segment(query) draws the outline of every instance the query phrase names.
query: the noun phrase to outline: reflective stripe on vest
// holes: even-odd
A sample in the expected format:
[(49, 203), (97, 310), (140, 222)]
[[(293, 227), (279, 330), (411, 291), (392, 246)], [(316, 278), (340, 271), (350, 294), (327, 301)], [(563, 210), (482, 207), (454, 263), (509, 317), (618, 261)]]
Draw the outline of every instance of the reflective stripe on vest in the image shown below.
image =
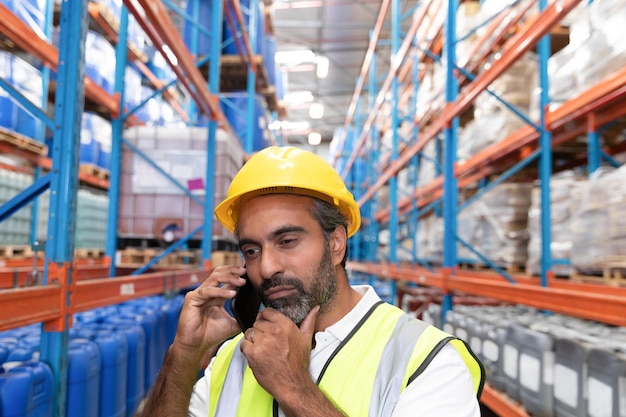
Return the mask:
[[(463, 342), (434, 327), (408, 316), (401, 310), (387, 303), (379, 302), (369, 311), (329, 358), (316, 381), (321, 390), (341, 411), (350, 416), (389, 417), (404, 389), (421, 374), (439, 350), (449, 342), (458, 350), (471, 372), (476, 392), (480, 393), (484, 378), (483, 368)], [(221, 350), (215, 360), (211, 372), (209, 417), (217, 416), (223, 417), (278, 416), (278, 407), (274, 400), (256, 381), (239, 347), (243, 335), (239, 336)]]

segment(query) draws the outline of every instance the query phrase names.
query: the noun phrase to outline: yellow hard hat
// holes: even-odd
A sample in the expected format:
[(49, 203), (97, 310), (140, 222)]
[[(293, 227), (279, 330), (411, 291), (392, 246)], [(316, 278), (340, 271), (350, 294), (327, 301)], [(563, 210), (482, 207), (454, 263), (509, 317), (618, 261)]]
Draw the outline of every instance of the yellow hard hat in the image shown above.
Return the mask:
[(325, 161), (320, 157), (310, 152), (293, 147), (273, 147), (264, 148), (249, 159), (233, 179), (229, 187), (226, 199), (215, 208), (215, 214), (217, 218), (230, 232), (234, 232), (242, 197), (249, 198), (260, 195), (271, 194), (293, 194), (317, 197), (338, 207), (348, 220), (347, 236), (351, 236), (359, 229), (361, 221), (359, 206), (338, 173)]

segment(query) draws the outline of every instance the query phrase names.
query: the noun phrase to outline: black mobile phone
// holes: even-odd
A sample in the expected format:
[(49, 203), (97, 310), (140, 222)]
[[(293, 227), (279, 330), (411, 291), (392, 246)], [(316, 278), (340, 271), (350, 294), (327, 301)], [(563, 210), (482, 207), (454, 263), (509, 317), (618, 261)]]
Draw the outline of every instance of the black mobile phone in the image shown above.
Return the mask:
[(246, 279), (246, 284), (243, 286), (238, 288), (235, 297), (231, 299), (230, 307), (233, 314), (243, 332), (252, 327), (255, 321), (261, 305), (261, 300), (258, 293), (246, 275), (241, 276)]

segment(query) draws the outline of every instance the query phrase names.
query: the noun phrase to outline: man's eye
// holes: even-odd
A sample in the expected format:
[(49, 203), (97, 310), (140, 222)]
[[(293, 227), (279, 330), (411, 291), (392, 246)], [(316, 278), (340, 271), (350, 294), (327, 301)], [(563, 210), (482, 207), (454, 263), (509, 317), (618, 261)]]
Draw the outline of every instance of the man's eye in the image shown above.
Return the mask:
[(259, 250), (256, 248), (251, 248), (243, 250), (244, 256), (249, 257), (253, 256), (259, 253)]
[(284, 246), (293, 244), (298, 240), (294, 239), (284, 239), (280, 241), (280, 244)]

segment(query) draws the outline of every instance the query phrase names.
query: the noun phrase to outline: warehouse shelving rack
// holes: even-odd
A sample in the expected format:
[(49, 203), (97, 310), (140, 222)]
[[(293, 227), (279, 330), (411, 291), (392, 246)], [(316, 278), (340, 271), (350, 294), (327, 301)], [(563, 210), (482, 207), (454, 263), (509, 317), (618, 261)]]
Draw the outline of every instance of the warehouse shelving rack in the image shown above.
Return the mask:
[[(198, 284), (208, 276), (211, 267), (210, 260), (212, 225), (212, 203), (205, 203), (203, 250), (204, 266), (200, 269), (170, 270), (134, 275), (115, 276), (114, 254), (116, 250), (117, 208), (120, 183), (120, 161), (123, 124), (133, 124), (133, 109), (122, 109), (125, 67), (130, 59), (156, 87), (155, 94), (163, 94), (185, 121), (189, 120), (188, 111), (175, 101), (172, 87), (175, 82), (183, 85), (200, 111), (207, 117), (208, 129), (206, 195), (213, 195), (215, 139), (218, 126), (233, 134), (232, 128), (219, 107), (220, 67), (219, 52), (197, 62), (185, 45), (160, 0), (124, 1), (118, 27), (103, 15), (101, 7), (82, 0), (67, 0), (62, 3), (59, 15), (62, 42), (59, 50), (38, 36), (8, 9), (0, 4), (0, 32), (23, 50), (57, 73), (54, 119), (3, 82), (2, 87), (15, 94), (16, 98), (54, 132), (53, 157), (48, 158), (5, 145), (1, 150), (21, 157), (50, 172), (0, 208), (0, 218), (4, 219), (47, 189), (51, 190), (50, 213), (42, 285), (21, 287), (31, 279), (32, 267), (15, 263), (12, 268), (0, 270), (0, 331), (33, 323), (43, 323), (41, 359), (51, 365), (55, 381), (55, 416), (64, 416), (67, 379), (67, 350), (72, 314), (82, 311), (154, 294), (169, 293)], [(109, 191), (110, 201), (108, 230), (104, 265), (88, 265), (74, 258), (74, 233), (76, 202), (79, 179)], [(79, 123), (85, 100), (112, 119), (113, 133), (110, 179), (105, 181), (79, 172), (77, 151), (80, 128)], [(115, 94), (109, 95), (84, 74), (84, 46), (89, 15), (116, 46)], [(135, 17), (154, 45), (171, 65), (178, 79), (167, 84), (157, 79), (148, 69), (142, 56), (127, 41), (127, 27), (129, 12)], [(212, 2), (213, 9), (211, 26), (218, 32), (212, 35), (213, 51), (221, 51), (221, 23), (224, 2)], [(250, 45), (256, 35), (252, 30), (252, 40), (244, 36), (243, 45), (248, 54), (241, 57), (242, 62), (247, 63), (248, 91), (254, 92), (257, 77), (254, 59), (250, 59)], [(242, 28), (243, 24), (239, 2), (235, 0), (231, 5)], [(209, 80), (204, 79), (199, 67), (209, 64)], [(251, 0), (251, 9), (255, 9), (258, 0)]]
[[(552, 173), (552, 150), (585, 133), (588, 137), (588, 148), (574, 157), (563, 168), (586, 165), (590, 173), (599, 167), (601, 158), (612, 163), (611, 155), (625, 151), (623, 143), (600, 150), (597, 132), (601, 127), (626, 116), (626, 70), (622, 70), (603, 80), (553, 111), (547, 111), (548, 96), (547, 60), (550, 54), (551, 35), (565, 16), (578, 4), (579, 0), (529, 2), (525, 11), (538, 4), (540, 10), (522, 24), (516, 19), (505, 20), (505, 13), (498, 14), (487, 25), (486, 35), (474, 41), (470, 62), (456, 64), (455, 53), (456, 13), (459, 1), (429, 2), (415, 12), (414, 21), (421, 22), (429, 7), (448, 7), (448, 13), (438, 36), (430, 36), (426, 25), (407, 31), (401, 47), (392, 48), (395, 55), (387, 77), (382, 85), (371, 81), (369, 113), (365, 123), (359, 125), (358, 100), (369, 65), (374, 59), (379, 32), (373, 31), (365, 61), (346, 120), (346, 128), (357, 128), (356, 140), (341, 174), (354, 188), (354, 193), (364, 213), (365, 221), (360, 233), (366, 237), (367, 250), (351, 252), (356, 255), (348, 266), (353, 272), (392, 280), (392, 289), (397, 281), (437, 288), (444, 292), (442, 315), (452, 308), (452, 293), (457, 292), (479, 295), (620, 326), (626, 325), (626, 289), (555, 279), (551, 270), (554, 265), (550, 257), (550, 197), (549, 180)], [(542, 203), (541, 212), (542, 262), (540, 278), (508, 273), (484, 258), (493, 269), (487, 272), (460, 270), (457, 257), (456, 217), (459, 210), (458, 191), (476, 183), (485, 184), (489, 176), (498, 175), (499, 179), (479, 189), (478, 196), (518, 173), (533, 161), (538, 163)], [(536, 45), (539, 56), (539, 79), (543, 90), (539, 120), (528, 124), (462, 163), (456, 162), (456, 143), (459, 120), (481, 92), (488, 91), (490, 84)], [(416, 95), (422, 75), (420, 66), (441, 59), (439, 47), (445, 60), (445, 106), (429, 112), (420, 119), (412, 118), (413, 132), (410, 141), (400, 142), (397, 115), (393, 112), (394, 104), (406, 102), (411, 94)], [(408, 265), (397, 262), (397, 238), (401, 227), (415, 232), (419, 226), (418, 217), (433, 209), (442, 210), (445, 226), (442, 266), (435, 267), (414, 258)], [(399, 170), (418, 165), (425, 145), (434, 139), (443, 142), (444, 157), (440, 175), (428, 184), (414, 189), (409, 196), (399, 196), (396, 183)], [(379, 138), (376, 121), (385, 100), (392, 104), (392, 149), (381, 156), (377, 150)], [(481, 401), (502, 415), (527, 416), (524, 410), (487, 385)], [(389, 229), (389, 254), (386, 262), (376, 261), (377, 233), (379, 229)], [(502, 54), (489, 68), (477, 75), (473, 75), (497, 44)], [(389, 207), (378, 208), (377, 194), (384, 185), (389, 188)], [(399, 0), (391, 0), (392, 25), (399, 26)], [(366, 158), (368, 175), (364, 178), (356, 164)], [(390, 2), (382, 2), (378, 22), (388, 13)], [(401, 98), (396, 87), (397, 82), (407, 86)], [(482, 54), (476, 54), (478, 46), (490, 45)], [(398, 46), (399, 38), (391, 41)], [(413, 251), (418, 249), (414, 240)]]

